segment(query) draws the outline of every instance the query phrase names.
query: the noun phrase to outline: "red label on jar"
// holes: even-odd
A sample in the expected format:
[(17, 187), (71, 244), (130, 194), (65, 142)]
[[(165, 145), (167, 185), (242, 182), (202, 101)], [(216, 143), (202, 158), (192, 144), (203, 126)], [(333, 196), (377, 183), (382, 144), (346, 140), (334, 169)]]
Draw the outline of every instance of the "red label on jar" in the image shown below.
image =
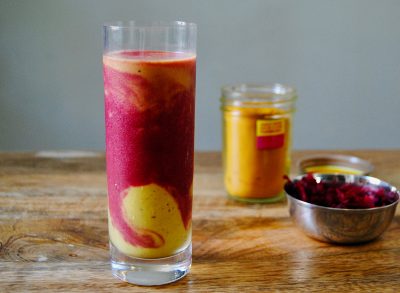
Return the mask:
[(256, 140), (257, 149), (263, 150), (264, 149), (273, 149), (283, 147), (284, 143), (285, 129), (284, 119), (271, 119), (269, 120), (256, 120), (256, 134), (257, 142)]

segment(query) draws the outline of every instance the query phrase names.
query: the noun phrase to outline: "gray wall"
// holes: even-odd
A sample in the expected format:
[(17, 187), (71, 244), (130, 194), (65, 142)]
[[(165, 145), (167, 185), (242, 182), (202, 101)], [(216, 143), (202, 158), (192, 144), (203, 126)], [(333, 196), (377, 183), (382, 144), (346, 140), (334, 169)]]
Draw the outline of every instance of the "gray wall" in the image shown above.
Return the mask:
[(149, 0), (138, 1), (52, 0), (0, 0), (0, 150), (75, 149), (103, 149), (104, 134), (101, 59), (102, 43), (101, 24), (111, 20), (187, 20), (196, 22), (199, 28), (198, 55), (196, 150), (220, 149), (219, 89), (222, 84), (241, 82), (266, 82), (277, 81), (293, 85), (298, 89), (299, 97), (294, 130), (294, 149), (400, 148), (400, 1), (334, 0), (329, 1), (317, 0), (276, 0), (272, 1), (240, 0), (165, 1)]

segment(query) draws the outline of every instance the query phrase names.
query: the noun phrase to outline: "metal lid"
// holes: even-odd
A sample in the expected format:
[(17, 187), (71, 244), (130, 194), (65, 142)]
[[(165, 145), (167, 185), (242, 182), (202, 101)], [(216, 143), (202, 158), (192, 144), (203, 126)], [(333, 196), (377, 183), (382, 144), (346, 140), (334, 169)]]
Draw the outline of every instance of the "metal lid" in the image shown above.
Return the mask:
[(314, 155), (305, 157), (299, 160), (297, 164), (298, 170), (301, 174), (308, 173), (331, 174), (347, 174), (362, 175), (366, 175), (370, 174), (373, 170), (373, 165), (369, 161), (353, 156), (335, 154), (321, 155)]

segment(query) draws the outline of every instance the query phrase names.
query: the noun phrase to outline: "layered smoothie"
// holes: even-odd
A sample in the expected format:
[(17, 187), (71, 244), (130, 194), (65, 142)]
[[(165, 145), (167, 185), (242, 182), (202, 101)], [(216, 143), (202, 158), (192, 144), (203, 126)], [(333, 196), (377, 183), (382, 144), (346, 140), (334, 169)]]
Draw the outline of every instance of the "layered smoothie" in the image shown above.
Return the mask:
[(103, 61), (105, 96), (106, 144), (107, 178), (109, 202), (109, 231), (112, 244), (123, 253), (132, 257), (147, 258), (158, 258), (174, 255), (187, 247), (191, 239), (191, 221), (194, 141), (195, 70), (196, 60), (195, 55), (156, 51), (120, 51), (104, 54)]

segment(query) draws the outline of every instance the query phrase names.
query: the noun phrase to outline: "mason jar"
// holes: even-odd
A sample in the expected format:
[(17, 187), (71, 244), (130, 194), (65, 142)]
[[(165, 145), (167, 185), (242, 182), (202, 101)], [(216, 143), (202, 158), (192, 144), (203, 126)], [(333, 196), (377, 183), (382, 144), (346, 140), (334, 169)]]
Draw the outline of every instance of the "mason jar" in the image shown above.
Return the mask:
[(237, 200), (248, 202), (276, 202), (283, 198), (284, 175), (289, 175), (291, 160), (291, 153), (293, 116), (297, 94), (295, 89), (289, 86), (278, 84), (257, 85), (253, 84), (238, 84), (223, 87), (221, 101), (223, 137), (223, 159), (225, 188), (229, 196)]

